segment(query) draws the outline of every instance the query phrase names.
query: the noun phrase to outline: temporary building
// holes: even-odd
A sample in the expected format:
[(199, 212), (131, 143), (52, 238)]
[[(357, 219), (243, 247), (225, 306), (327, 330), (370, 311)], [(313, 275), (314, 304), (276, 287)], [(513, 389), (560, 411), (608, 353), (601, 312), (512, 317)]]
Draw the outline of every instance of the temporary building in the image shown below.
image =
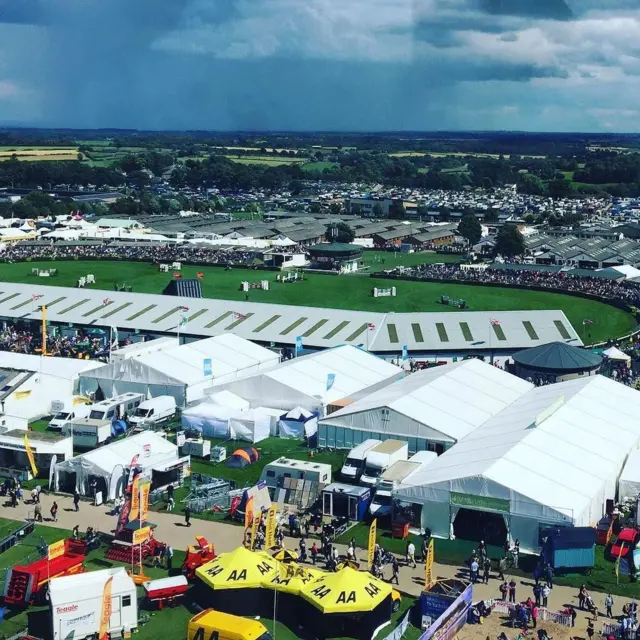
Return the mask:
[(269, 437), (270, 433), (271, 420), (270, 416), (257, 410), (243, 410), (219, 405), (208, 399), (183, 411), (181, 418), (183, 428), (198, 432), (205, 437), (241, 440), (256, 443)]
[(538, 552), (539, 528), (548, 525), (587, 526), (597, 521), (605, 512), (606, 500), (616, 496), (617, 480), (629, 453), (640, 444), (640, 393), (601, 375), (534, 388), (469, 434), (425, 469), (419, 478), (412, 478), (413, 486), (394, 491), (394, 499), (421, 506), (421, 526), (442, 537), (457, 536), (467, 517), (474, 516), (475, 526), (502, 532), (497, 538), (519, 539), (523, 550)]
[(619, 479), (618, 490), (618, 499), (629, 498), (636, 498), (640, 493), (640, 449), (634, 449), (629, 455)]
[(436, 367), (413, 374), (320, 419), (318, 433), (318, 445), (322, 447), (351, 448), (370, 438), (385, 440), (389, 438), (408, 440), (410, 453), (425, 449), (441, 452), (448, 448), (533, 388), (531, 384), (475, 358), (460, 362)]
[(611, 360), (622, 361), (629, 363), (631, 361), (631, 357), (616, 347), (611, 347), (603, 352), (603, 355)]
[(298, 407), (291, 410), (282, 416), (278, 423), (278, 432), (280, 437), (301, 439), (310, 437), (316, 434), (317, 430), (317, 415), (301, 407)]
[(250, 408), (250, 403), (239, 396), (228, 391), (224, 390), (212, 393), (206, 393), (206, 398), (211, 402), (224, 407), (246, 410)]
[(278, 574), (278, 562), (265, 552), (255, 552), (239, 546), (234, 551), (221, 554), (211, 561), (195, 570), (198, 581), (196, 588), (196, 599), (201, 606), (210, 606), (227, 613), (249, 616), (262, 614), (264, 607), (262, 587), (264, 581)]
[(345, 345), (286, 361), (265, 372), (226, 383), (222, 387), (240, 396), (250, 402), (252, 407), (265, 406), (288, 411), (300, 406), (308, 410), (314, 410), (368, 388), (374, 390), (386, 385), (402, 376), (401, 369), (361, 349), (349, 345)]
[(27, 429), (29, 423), (51, 414), (51, 402), (70, 400), (78, 388), (78, 377), (81, 373), (100, 367), (102, 363), (70, 358), (46, 357), (2, 351), (0, 355), (0, 400), (2, 408), (0, 412), (0, 426), (10, 429)]
[(213, 383), (224, 383), (274, 367), (279, 361), (279, 354), (229, 332), (218, 336), (145, 354), (109, 364), (81, 376), (81, 389), (86, 392), (100, 388), (105, 398), (129, 391), (143, 393), (148, 398), (164, 395), (172, 395), (179, 407), (204, 397), (206, 389), (211, 387)]
[(122, 495), (133, 459), (137, 457), (135, 465), (151, 476), (153, 486), (164, 486), (170, 482), (178, 482), (184, 466), (189, 464), (189, 457), (180, 458), (177, 446), (154, 432), (145, 431), (60, 463), (56, 465), (54, 475), (55, 491), (71, 492), (76, 488), (81, 495), (88, 495), (90, 491), (90, 483), (94, 478), (98, 484), (97, 490), (102, 492), (106, 499), (113, 499)]

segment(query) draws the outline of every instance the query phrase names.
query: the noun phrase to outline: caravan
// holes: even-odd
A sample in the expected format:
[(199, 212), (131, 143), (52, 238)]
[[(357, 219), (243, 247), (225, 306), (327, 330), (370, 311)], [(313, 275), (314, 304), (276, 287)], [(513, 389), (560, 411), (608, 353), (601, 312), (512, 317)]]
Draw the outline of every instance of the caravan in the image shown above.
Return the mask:
[(144, 394), (128, 392), (109, 399), (104, 400), (92, 405), (89, 417), (92, 420), (107, 420), (112, 421), (122, 419), (133, 416), (137, 408), (145, 399)]

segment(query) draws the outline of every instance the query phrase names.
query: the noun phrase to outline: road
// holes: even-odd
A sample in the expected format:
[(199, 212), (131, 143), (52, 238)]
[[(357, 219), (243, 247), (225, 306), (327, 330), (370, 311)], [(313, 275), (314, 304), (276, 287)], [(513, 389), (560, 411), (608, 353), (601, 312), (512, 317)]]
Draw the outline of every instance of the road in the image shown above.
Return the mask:
[[(162, 512), (150, 512), (151, 521), (157, 525), (155, 536), (158, 540), (168, 543), (175, 549), (184, 549), (193, 544), (195, 535), (202, 535), (215, 544), (216, 553), (229, 552), (241, 544), (243, 531), (241, 527), (191, 518), (192, 527), (186, 527), (181, 514)], [(50, 507), (55, 497), (59, 506), (57, 523), (45, 518), (43, 525), (71, 530), (77, 523), (82, 534), (88, 526), (93, 526), (95, 530), (108, 534), (113, 533), (117, 517), (109, 515), (107, 507), (91, 505), (81, 501), (79, 513), (74, 512), (71, 498), (41, 494), (43, 516), (49, 513)], [(401, 564), (399, 590), (417, 597), (421, 593), (424, 583), (424, 565), (420, 564), (415, 569)], [(575, 588), (555, 585), (549, 598), (549, 609), (560, 610), (571, 604), (577, 608), (577, 592)], [(487, 585), (480, 584), (474, 585), (474, 600), (498, 598), (500, 582), (494, 572)], [(435, 562), (433, 569), (435, 578), (468, 578), (468, 570), (462, 568)], [(15, 508), (6, 507), (2, 516), (19, 520), (33, 517), (33, 503), (22, 503)], [(517, 586), (516, 597), (520, 602), (532, 595), (533, 580), (529, 578), (516, 578)], [(587, 614), (579, 611), (575, 632), (585, 631), (587, 626)], [(605, 594), (591, 592), (599, 611), (605, 612), (604, 602)], [(623, 604), (630, 599), (615, 595), (614, 613), (620, 614)], [(285, 547), (297, 549), (297, 539), (285, 538)], [(367, 551), (358, 549), (358, 559), (362, 560)], [(346, 548), (338, 544), (339, 551), (345, 555)]]

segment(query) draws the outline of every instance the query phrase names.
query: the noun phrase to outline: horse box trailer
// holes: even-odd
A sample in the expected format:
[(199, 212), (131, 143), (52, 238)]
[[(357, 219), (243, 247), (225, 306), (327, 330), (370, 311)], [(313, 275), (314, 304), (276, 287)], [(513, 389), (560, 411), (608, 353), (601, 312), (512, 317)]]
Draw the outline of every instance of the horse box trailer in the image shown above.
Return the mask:
[(81, 640), (95, 636), (99, 633), (104, 591), (108, 579), (112, 577), (111, 590), (111, 603), (112, 611), (107, 631), (113, 637), (121, 637), (137, 628), (138, 624), (138, 615), (136, 585), (123, 567), (88, 572), (52, 579), (49, 588), (53, 640), (66, 640), (70, 638)]
[(104, 444), (108, 444), (112, 436), (112, 425), (110, 421), (83, 418), (70, 421), (64, 425), (64, 435), (71, 435), (73, 438), (73, 446), (80, 449), (93, 449)]

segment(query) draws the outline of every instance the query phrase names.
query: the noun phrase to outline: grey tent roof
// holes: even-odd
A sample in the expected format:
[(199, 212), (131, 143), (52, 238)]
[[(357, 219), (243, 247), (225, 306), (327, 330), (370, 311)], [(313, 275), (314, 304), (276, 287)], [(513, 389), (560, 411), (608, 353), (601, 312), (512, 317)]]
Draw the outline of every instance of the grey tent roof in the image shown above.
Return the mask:
[(588, 370), (596, 368), (602, 363), (602, 357), (592, 352), (560, 342), (553, 342), (519, 351), (512, 356), (514, 361), (518, 364), (525, 367), (548, 371), (565, 371)]

